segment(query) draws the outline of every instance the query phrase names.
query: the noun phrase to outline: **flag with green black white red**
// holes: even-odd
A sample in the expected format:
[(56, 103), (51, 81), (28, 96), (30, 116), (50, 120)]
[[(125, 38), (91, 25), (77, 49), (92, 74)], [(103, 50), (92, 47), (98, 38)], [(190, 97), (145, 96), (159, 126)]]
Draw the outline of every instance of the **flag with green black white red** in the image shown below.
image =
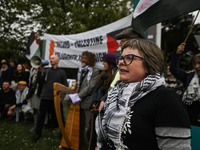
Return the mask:
[(129, 28), (131, 27), (132, 15), (131, 13), (130, 15), (123, 18), (114, 22), (99, 28), (85, 32), (76, 34), (66, 35), (58, 35), (44, 34), (45, 46), (44, 44), (43, 51), (43, 56), (44, 61), (49, 59), (51, 55), (57, 55), (60, 59), (59, 63), (59, 67), (66, 68), (76, 68), (80, 67), (81, 63), (80, 63), (82, 52), (87, 51), (91, 52), (94, 54), (96, 63), (95, 62), (95, 67), (101, 70), (103, 69), (103, 59), (102, 59), (105, 54), (110, 52), (114, 53), (119, 54), (121, 49), (119, 45), (120, 40), (116, 40), (116, 35), (123, 31), (124, 29)]
[(149, 27), (156, 24), (169, 19), (183, 15), (200, 9), (200, 0), (140, 0), (135, 9), (133, 15), (132, 24), (132, 28), (136, 30), (141, 32), (144, 31)]
[(29, 60), (34, 56), (36, 55), (41, 56), (41, 53), (39, 47), (38, 41), (36, 37), (34, 32), (32, 32), (29, 38), (27, 45), (26, 52), (26, 56)]

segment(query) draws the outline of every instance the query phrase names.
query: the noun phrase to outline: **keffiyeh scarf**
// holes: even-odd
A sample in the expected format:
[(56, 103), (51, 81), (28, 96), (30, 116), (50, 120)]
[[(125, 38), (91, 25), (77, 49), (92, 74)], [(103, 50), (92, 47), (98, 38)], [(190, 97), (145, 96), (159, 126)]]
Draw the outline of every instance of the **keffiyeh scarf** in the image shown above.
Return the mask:
[(110, 91), (105, 104), (101, 111), (96, 118), (95, 127), (97, 135), (97, 146), (98, 148), (102, 148), (104, 144), (109, 143), (107, 142), (111, 140), (114, 144), (115, 148), (118, 150), (124, 150), (129, 148), (125, 145), (124, 145), (122, 140), (121, 135), (124, 129), (124, 125), (129, 116), (129, 112), (130, 112), (132, 106), (139, 100), (150, 92), (154, 90), (158, 87), (162, 85), (165, 85), (165, 81), (164, 77), (163, 77), (158, 74), (154, 75), (148, 75), (144, 80), (140, 82), (130, 83), (127, 84), (120, 80), (117, 81), (114, 87)]
[(87, 75), (87, 81), (88, 85), (91, 78), (93, 70), (93, 67), (87, 66), (86, 66), (84, 67), (79, 68), (78, 75), (77, 73), (77, 77), (78, 89), (80, 86), (80, 81), (82, 73), (86, 73), (88, 69), (89, 71)]
[(195, 72), (194, 76), (189, 84), (189, 85), (185, 91), (183, 95), (183, 96), (182, 100), (185, 104), (190, 105), (195, 101), (196, 101), (200, 100), (200, 90), (199, 77), (197, 73)]

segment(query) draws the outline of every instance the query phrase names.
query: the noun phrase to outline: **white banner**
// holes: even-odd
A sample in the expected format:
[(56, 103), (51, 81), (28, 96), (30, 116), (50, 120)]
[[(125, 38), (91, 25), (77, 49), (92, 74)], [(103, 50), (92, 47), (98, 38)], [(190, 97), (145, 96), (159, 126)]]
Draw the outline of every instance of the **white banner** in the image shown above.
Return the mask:
[(132, 14), (115, 22), (97, 29), (92, 30), (90, 31), (77, 34), (69, 35), (56, 35), (44, 34), (44, 40), (46, 40), (45, 51), (45, 56), (42, 57), (46, 60), (49, 60), (49, 57), (54, 54), (58, 56), (60, 58), (59, 67), (64, 68), (79, 68), (81, 65), (80, 61), (82, 52), (87, 50), (91, 52), (95, 55), (96, 65), (97, 69), (103, 69), (102, 60), (103, 55), (109, 52), (111, 52), (115, 53), (120, 50), (120, 47), (118, 46), (118, 42), (115, 37), (116, 35), (117, 34), (121, 32), (126, 28), (130, 27), (131, 25), (132, 18)]

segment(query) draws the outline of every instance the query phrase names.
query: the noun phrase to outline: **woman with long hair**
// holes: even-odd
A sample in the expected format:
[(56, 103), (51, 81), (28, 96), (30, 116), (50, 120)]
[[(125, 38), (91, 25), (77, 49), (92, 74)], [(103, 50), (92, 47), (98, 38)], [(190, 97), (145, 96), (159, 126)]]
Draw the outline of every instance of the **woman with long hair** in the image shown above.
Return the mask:
[[(105, 98), (102, 97), (106, 96), (107, 97), (108, 90), (115, 74), (117, 69), (116, 63), (116, 59), (117, 55), (114, 53), (108, 53), (103, 56), (103, 62), (104, 68), (100, 75), (99, 74), (98, 80), (98, 84), (95, 90), (93, 100), (94, 100), (94, 104), (91, 110), (93, 114), (92, 115), (91, 126), (90, 124), (91, 129), (87, 131), (92, 131), (89, 133), (91, 134), (87, 136), (90, 137), (89, 145), (89, 149), (94, 150), (96, 145), (96, 135), (94, 127), (94, 121), (98, 113), (101, 109), (103, 106), (105, 102), (104, 101)], [(98, 106), (97, 108), (95, 107)], [(94, 111), (95, 110), (97, 111)]]
[(11, 81), (11, 88), (15, 91), (17, 91), (17, 86), (19, 81), (25, 81), (25, 70), (22, 64), (18, 64), (17, 67), (17, 68), (14, 75), (12, 80)]

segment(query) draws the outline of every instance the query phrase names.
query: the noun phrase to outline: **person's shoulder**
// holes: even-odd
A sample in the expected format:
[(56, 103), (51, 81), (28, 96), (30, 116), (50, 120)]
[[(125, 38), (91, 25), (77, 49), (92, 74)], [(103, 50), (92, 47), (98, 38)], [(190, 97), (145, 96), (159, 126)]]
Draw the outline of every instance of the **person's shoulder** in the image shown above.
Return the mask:
[(65, 74), (66, 74), (64, 70), (62, 68), (58, 67), (57, 69), (60, 73)]
[(11, 88), (10, 87), (10, 92), (11, 94), (15, 94), (15, 91)]
[(93, 71), (99, 71), (99, 69), (95, 67), (93, 67)]
[(178, 94), (175, 93), (173, 89), (165, 87), (166, 86), (161, 86), (159, 87), (153, 91), (148, 94), (150, 95), (148, 96), (155, 97), (155, 99), (159, 100), (163, 101), (161, 100), (168, 99), (173, 99), (173, 98), (177, 99), (175, 98), (179, 99), (179, 98)]
[(182, 102), (180, 97), (173, 89), (164, 87), (162, 87), (158, 88), (156, 91), (155, 89), (156, 93), (154, 95), (157, 102), (162, 105), (167, 106), (173, 105), (174, 106), (178, 106), (176, 107), (181, 106), (181, 107), (183, 106), (183, 102)]
[(158, 93), (162, 92), (160, 93), (167, 93), (172, 91), (174, 90), (172, 90), (168, 88), (167, 89), (164, 85), (162, 86), (161, 86), (154, 90), (154, 92)]

